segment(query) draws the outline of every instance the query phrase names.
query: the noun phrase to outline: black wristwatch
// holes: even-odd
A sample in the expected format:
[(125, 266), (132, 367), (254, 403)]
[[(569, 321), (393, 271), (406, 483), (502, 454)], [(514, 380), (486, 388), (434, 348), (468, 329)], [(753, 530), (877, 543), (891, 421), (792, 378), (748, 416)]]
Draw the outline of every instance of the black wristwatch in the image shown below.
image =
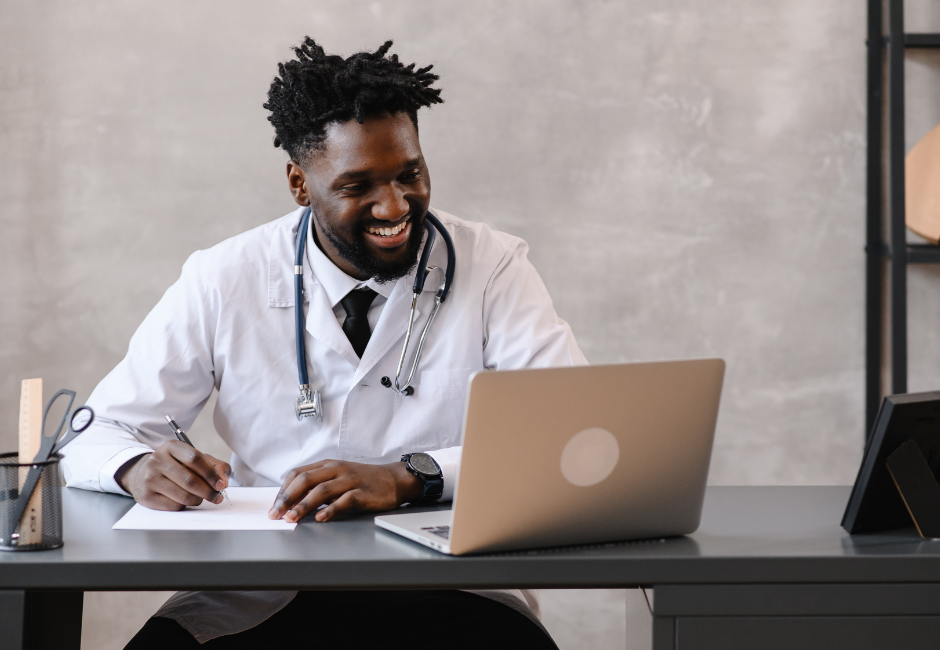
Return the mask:
[(423, 482), (423, 492), (421, 497), (412, 503), (416, 505), (422, 505), (432, 503), (440, 499), (442, 495), (444, 485), (442, 471), (437, 462), (429, 455), (425, 453), (412, 453), (401, 456), (401, 462), (406, 462), (406, 468)]

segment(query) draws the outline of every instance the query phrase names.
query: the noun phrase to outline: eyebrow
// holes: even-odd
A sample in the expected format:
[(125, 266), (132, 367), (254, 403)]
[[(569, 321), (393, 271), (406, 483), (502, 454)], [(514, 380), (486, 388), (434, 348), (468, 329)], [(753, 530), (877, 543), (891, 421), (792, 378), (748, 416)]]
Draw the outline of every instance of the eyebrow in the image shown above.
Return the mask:
[[(370, 169), (362, 169), (358, 170), (352, 170), (344, 172), (338, 175), (334, 181), (335, 182), (342, 182), (350, 180), (355, 180), (369, 175), (372, 170)], [(403, 169), (416, 166), (422, 163), (422, 158), (417, 157), (404, 162)]]

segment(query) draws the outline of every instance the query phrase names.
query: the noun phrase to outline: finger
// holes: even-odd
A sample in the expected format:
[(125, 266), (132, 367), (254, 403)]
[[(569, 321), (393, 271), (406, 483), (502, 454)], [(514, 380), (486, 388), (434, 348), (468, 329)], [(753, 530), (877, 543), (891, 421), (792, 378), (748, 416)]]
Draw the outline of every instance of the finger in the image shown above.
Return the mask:
[(201, 504), (203, 499), (182, 488), (172, 480), (166, 477), (161, 477), (153, 482), (151, 489), (156, 493), (160, 494), (181, 506), (177, 509), (187, 506), (193, 507)]
[(171, 456), (197, 474), (206, 484), (216, 491), (224, 488), (225, 482), (214, 464), (210, 462), (208, 457), (191, 446), (179, 441), (170, 441), (168, 449)]
[(337, 468), (333, 466), (326, 466), (299, 472), (288, 485), (280, 490), (269, 513), (269, 517), (276, 519), (280, 518), (284, 513), (300, 501), (313, 489), (320, 484), (336, 478), (338, 474)]
[(321, 522), (325, 522), (331, 520), (337, 515), (348, 510), (360, 507), (363, 496), (362, 491), (358, 489), (354, 489), (346, 492), (326, 507), (320, 510), (315, 516), (316, 521)]
[(282, 482), (278, 495), (279, 496), (290, 486), (299, 474), (307, 469), (306, 466), (302, 468), (296, 468), (292, 469), (286, 474), (284, 479)]
[(352, 486), (349, 481), (338, 479), (324, 482), (319, 484), (307, 493), (305, 497), (290, 508), (284, 516), (284, 520), (291, 523), (299, 521), (322, 505), (339, 500)]
[(154, 492), (148, 492), (139, 502), (147, 508), (154, 510), (167, 511), (178, 511), (184, 509), (185, 506), (161, 494)]
[(225, 484), (224, 487), (228, 487), (230, 482), (230, 478), (233, 472), (232, 468), (229, 463), (223, 461), (208, 454), (203, 454), (215, 468), (217, 472), (222, 478)]
[(204, 499), (217, 504), (222, 502), (221, 493), (208, 485), (202, 477), (194, 472), (188, 467), (178, 462), (174, 459), (170, 459), (161, 469), (164, 476), (188, 493), (194, 495), (200, 499)]
[(323, 461), (319, 461), (315, 463), (291, 469), (287, 474), (282, 482), (282, 491), (288, 487), (300, 474), (319, 469), (331, 464), (335, 465), (337, 461), (328, 460)]

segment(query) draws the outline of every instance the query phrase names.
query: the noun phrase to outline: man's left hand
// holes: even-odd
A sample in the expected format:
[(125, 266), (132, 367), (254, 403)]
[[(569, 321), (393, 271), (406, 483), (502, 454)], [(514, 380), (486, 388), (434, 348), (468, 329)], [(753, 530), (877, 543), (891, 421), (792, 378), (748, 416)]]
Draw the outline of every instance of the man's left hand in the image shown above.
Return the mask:
[(322, 505), (327, 505), (314, 516), (317, 522), (326, 522), (342, 512), (352, 509), (380, 511), (394, 509), (403, 503), (415, 501), (421, 497), (423, 487), (419, 478), (408, 471), (404, 462), (377, 465), (331, 460), (326, 460), (290, 470), (268, 515), (272, 519), (281, 519), (292, 523), (299, 521)]

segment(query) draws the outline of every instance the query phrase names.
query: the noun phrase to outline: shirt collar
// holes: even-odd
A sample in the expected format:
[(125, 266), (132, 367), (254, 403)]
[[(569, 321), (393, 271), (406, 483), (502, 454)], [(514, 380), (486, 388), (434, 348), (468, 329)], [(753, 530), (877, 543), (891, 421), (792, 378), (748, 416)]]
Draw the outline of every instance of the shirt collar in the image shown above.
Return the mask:
[(365, 287), (370, 288), (383, 297), (389, 299), (396, 282), (380, 283), (376, 282), (372, 279), (362, 281), (348, 275), (334, 264), (317, 245), (313, 236), (312, 214), (308, 229), (306, 247), (307, 258), (314, 275), (324, 290), (330, 303), (331, 307), (335, 307), (350, 291)]

